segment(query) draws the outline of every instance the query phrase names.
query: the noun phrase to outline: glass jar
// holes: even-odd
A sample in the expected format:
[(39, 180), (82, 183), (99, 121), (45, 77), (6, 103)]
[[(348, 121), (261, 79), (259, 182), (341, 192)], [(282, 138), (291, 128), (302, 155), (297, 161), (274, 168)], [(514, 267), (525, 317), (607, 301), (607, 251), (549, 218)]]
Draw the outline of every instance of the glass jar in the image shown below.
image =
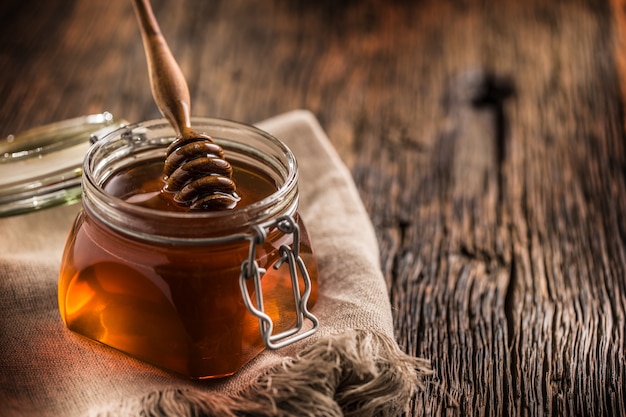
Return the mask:
[(159, 367), (194, 378), (213, 378), (231, 375), (265, 348), (276, 349), (308, 336), (318, 328), (318, 320), (308, 311), (317, 299), (317, 266), (307, 232), (298, 213), (297, 163), (293, 154), (282, 142), (255, 127), (225, 120), (195, 117), (192, 124), (196, 130), (210, 135), (223, 149), (232, 166), (239, 193), (248, 203), (224, 211), (191, 211), (157, 208), (150, 203), (160, 195), (150, 184), (159, 184), (166, 149), (176, 136), (164, 118), (124, 127), (96, 141), (86, 155), (83, 167), (83, 209), (76, 219), (67, 240), (61, 266), (58, 293), (61, 316), (68, 329)]

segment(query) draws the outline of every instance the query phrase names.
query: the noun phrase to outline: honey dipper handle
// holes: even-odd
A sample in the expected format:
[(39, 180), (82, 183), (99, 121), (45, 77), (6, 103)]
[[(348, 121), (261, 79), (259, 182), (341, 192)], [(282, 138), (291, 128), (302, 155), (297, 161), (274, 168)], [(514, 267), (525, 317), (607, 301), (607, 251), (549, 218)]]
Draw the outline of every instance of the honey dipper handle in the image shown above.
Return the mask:
[(155, 101), (161, 112), (174, 128), (179, 136), (188, 136), (191, 132), (190, 109), (190, 94), (185, 78), (170, 50), (153, 13), (149, 0), (133, 0), (134, 8), (141, 32), (144, 47), (146, 55), (152, 92)]

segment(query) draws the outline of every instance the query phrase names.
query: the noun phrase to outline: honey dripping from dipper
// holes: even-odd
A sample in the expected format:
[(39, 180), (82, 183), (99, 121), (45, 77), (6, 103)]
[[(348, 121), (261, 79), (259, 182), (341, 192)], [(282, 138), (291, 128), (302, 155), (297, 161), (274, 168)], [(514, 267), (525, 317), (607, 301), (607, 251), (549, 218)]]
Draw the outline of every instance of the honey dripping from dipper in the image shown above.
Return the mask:
[(223, 149), (208, 136), (194, 132), (191, 126), (190, 107), (190, 95), (186, 81), (161, 32), (148, 0), (134, 0), (133, 4), (140, 29), (147, 60), (153, 97), (161, 112), (177, 133), (177, 138), (168, 149), (164, 168), (165, 184), (163, 191), (174, 193), (174, 202), (195, 209), (212, 210), (234, 208), (240, 199), (236, 192), (236, 187), (232, 177), (232, 167), (224, 158)]

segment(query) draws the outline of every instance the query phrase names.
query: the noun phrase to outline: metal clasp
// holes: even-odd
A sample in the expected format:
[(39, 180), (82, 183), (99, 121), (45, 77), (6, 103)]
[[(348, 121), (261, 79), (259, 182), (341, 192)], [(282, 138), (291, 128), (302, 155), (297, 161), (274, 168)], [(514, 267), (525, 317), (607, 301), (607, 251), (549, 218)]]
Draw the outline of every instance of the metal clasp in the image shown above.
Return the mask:
[[(240, 286), (244, 302), (247, 308), (259, 321), (260, 333), (267, 349), (278, 349), (303, 339), (313, 334), (319, 328), (319, 322), (316, 316), (309, 312), (307, 305), (311, 292), (311, 280), (305, 265), (299, 254), (300, 238), (299, 227), (291, 216), (283, 216), (264, 228), (257, 226), (253, 227), (254, 234), (249, 236), (250, 246), (248, 258), (241, 263)], [(277, 334), (273, 334), (274, 323), (269, 315), (265, 313), (261, 282), (261, 278), (266, 272), (265, 268), (260, 268), (255, 258), (257, 245), (264, 243), (268, 232), (272, 227), (276, 227), (285, 234), (293, 234), (292, 248), (283, 244), (279, 249), (280, 259), (272, 266), (277, 270), (286, 262), (289, 268), (297, 319), (296, 325), (292, 328)], [(256, 307), (252, 301), (246, 283), (249, 278), (253, 280), (256, 296)], [(304, 280), (304, 292), (300, 295), (300, 286), (298, 278), (298, 270)], [(303, 331), (306, 318), (313, 324), (310, 329)]]

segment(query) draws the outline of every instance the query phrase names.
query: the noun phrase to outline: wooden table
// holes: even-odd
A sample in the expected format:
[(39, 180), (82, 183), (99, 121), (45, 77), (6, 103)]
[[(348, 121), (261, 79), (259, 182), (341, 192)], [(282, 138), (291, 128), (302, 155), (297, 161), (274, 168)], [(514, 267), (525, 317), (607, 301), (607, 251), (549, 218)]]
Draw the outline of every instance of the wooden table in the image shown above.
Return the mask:
[[(369, 0), (275, 1), (153, 0), (155, 12), (192, 89), (193, 113), (254, 122), (297, 107), (313, 110), (351, 171), (378, 233), (383, 267), (392, 301), (398, 341), (406, 352), (431, 359), (435, 373), (426, 389), (415, 396), (414, 414), (498, 416), (625, 415), (626, 409), (626, 150), (622, 80), (626, 71), (626, 14), (620, 0), (543, 1)], [(0, 135), (51, 122), (105, 109), (132, 122), (160, 116), (150, 94), (141, 41), (129, 1), (4, 0), (0, 6)]]

